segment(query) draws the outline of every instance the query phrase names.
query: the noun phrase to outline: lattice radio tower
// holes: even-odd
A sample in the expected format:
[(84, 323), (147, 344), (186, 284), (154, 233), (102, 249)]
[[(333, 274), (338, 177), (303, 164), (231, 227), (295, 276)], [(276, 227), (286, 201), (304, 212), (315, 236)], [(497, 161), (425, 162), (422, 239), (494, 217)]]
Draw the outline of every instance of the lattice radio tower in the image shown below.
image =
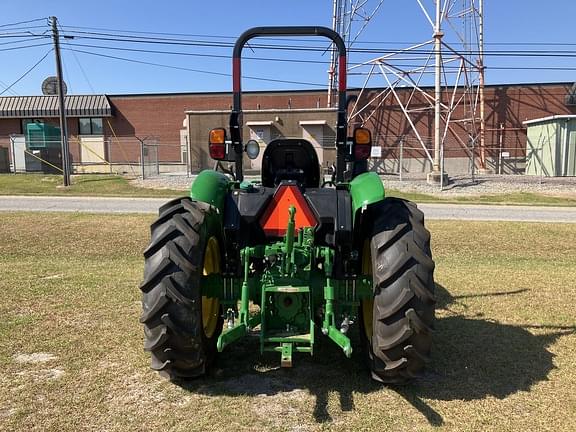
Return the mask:
[[(349, 59), (349, 75), (363, 75), (363, 84), (353, 105), (349, 111), (350, 123), (359, 125), (373, 123), (383, 108), (391, 105), (400, 110), (409, 126), (409, 134), (419, 145), (432, 167), (432, 175), (437, 179), (443, 170), (444, 144), (448, 137), (464, 149), (474, 161), (477, 151), (479, 156), (477, 164), (480, 169), (486, 169), (484, 134), (484, 61), (483, 32), (483, 0), (414, 0), (431, 30), (431, 39), (410, 46), (383, 50), (383, 55), (363, 61), (354, 62), (363, 50), (355, 48), (360, 36), (371, 22), (378, 22), (384, 29), (386, 19), (395, 15), (386, 13), (386, 7), (394, 1), (398, 7), (401, 2), (397, 0), (361, 0), (333, 0), (333, 28), (342, 35), (350, 51)], [(329, 107), (333, 100), (336, 89), (336, 60), (334, 56), (329, 70), (328, 99)], [(417, 126), (417, 121), (429, 114), (434, 117), (432, 142)], [(377, 135), (384, 136), (386, 146), (397, 144), (402, 137), (394, 137), (376, 127)], [(415, 21), (405, 24), (408, 29), (414, 25)], [(398, 36), (384, 35), (394, 41)]]

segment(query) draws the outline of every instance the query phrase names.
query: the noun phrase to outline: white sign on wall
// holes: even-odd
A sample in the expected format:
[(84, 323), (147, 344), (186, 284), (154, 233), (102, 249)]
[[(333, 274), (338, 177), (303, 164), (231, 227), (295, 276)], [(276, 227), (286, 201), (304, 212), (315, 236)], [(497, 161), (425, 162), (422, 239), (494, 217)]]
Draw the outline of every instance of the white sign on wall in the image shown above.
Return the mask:
[(382, 156), (382, 147), (378, 146), (374, 146), (371, 148), (371, 152), (370, 157), (373, 158), (381, 158)]

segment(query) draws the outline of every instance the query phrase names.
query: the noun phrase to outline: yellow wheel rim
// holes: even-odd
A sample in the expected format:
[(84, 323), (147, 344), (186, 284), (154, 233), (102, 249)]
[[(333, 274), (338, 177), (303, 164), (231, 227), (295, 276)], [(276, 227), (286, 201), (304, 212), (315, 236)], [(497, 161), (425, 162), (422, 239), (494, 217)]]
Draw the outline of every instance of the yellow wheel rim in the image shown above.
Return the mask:
[[(363, 319), (363, 323), (366, 337), (371, 341), (372, 337), (373, 329), (373, 307), (374, 303), (373, 299), (363, 299), (361, 303)], [(370, 249), (370, 245), (369, 241), (365, 241), (363, 248), (362, 273), (365, 275), (372, 275), (372, 269)]]
[[(214, 298), (202, 296), (202, 321), (205, 335), (209, 338), (213, 336), (216, 331), (219, 319), (220, 304), (218, 298)], [(211, 274), (216, 274), (220, 273), (220, 251), (218, 242), (215, 237), (210, 237), (207, 243), (204, 255), (203, 266), (203, 275), (207, 276)]]

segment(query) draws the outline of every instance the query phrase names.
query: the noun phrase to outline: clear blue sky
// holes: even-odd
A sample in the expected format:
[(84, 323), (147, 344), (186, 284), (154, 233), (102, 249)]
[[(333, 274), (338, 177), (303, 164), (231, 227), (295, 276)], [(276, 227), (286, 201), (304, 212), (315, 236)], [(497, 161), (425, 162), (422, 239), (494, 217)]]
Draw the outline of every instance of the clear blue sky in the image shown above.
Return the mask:
[[(113, 39), (118, 37), (118, 30), (183, 34), (196, 36), (157, 35), (156, 37), (205, 41), (229, 44), (246, 28), (265, 25), (318, 25), (331, 26), (331, 0), (318, 0), (166, 1), (115, 1), (105, 0), (86, 2), (67, 0), (28, 0), (3, 2), (0, 25), (56, 15), (65, 32), (75, 30), (111, 34)], [(576, 1), (566, 0), (547, 2), (485, 0), (485, 39), (487, 51), (538, 50), (545, 52), (567, 51), (567, 57), (529, 57), (487, 56), (485, 63), (488, 68), (486, 75), (488, 84), (524, 82), (552, 82), (576, 80), (576, 39), (572, 24), (576, 13)], [(231, 81), (229, 77), (135, 63), (78, 52), (74, 54), (67, 49), (63, 51), (66, 80), (70, 93), (139, 93), (207, 91), (227, 91), (231, 89)], [(162, 45), (75, 38), (62, 43), (64, 49), (74, 45), (94, 45), (90, 47), (75, 46), (76, 50), (190, 69), (229, 74), (231, 61), (227, 58), (213, 58), (204, 56), (231, 56), (231, 47)], [(384, 0), (383, 6), (360, 38), (360, 47), (404, 48), (409, 43), (423, 42), (431, 37), (431, 30), (415, 0)], [(245, 49), (246, 57), (297, 59), (303, 63), (254, 60), (244, 61), (244, 75), (290, 81), (298, 81), (325, 86), (328, 54), (321, 52), (255, 50)], [(14, 39), (0, 38), (0, 86), (0, 93), (49, 51), (50, 45), (6, 51), (1, 49), (51, 42), (43, 39), (13, 44)], [(40, 85), (44, 78), (54, 74), (54, 56), (51, 52), (42, 63), (4, 95), (14, 94), (25, 95), (41, 93)], [(243, 84), (246, 90), (268, 89), (315, 88), (311, 86), (244, 79)], [(561, 67), (575, 70), (499, 70), (498, 67)], [(379, 55), (375, 53), (351, 53), (350, 60), (358, 62)], [(49, 29), (42, 20), (21, 26), (44, 26), (30, 30), (37, 34)], [(302, 41), (304, 45), (320, 47), (328, 45), (321, 39)], [(133, 52), (125, 49), (169, 51), (181, 54), (172, 54)], [(10, 33), (11, 27), (0, 27), (0, 36)], [(359, 78), (351, 78), (350, 85), (361, 85)], [(115, 31), (86, 30), (87, 26)], [(373, 80), (373, 86), (384, 85), (384, 81)], [(288, 41), (268, 41), (267, 43), (292, 43)], [(94, 48), (98, 45), (117, 49)]]

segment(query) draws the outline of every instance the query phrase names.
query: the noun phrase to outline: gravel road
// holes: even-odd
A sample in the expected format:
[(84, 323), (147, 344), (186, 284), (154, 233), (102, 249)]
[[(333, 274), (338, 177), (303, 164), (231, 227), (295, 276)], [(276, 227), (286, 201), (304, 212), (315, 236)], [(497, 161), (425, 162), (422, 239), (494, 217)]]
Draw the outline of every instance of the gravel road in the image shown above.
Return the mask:
[[(169, 200), (164, 198), (115, 198), (93, 197), (60, 197), (0, 196), (0, 211), (42, 211), (65, 212), (114, 213), (157, 213), (157, 208)], [(501, 206), (495, 205), (464, 205), (442, 204), (419, 204), (427, 219), (480, 220), (494, 221), (496, 220), (507, 221), (556, 222), (576, 223), (576, 208), (572, 207)]]
[[(381, 176), (387, 189), (392, 189), (407, 192), (415, 192), (450, 198), (458, 196), (467, 196), (501, 194), (523, 192), (576, 197), (576, 177), (549, 177), (541, 178), (537, 176), (511, 175), (493, 175), (475, 176), (474, 180), (469, 176), (451, 176), (449, 184), (445, 185), (444, 190), (440, 191), (439, 185), (428, 185), (424, 175), (414, 174), (405, 174), (402, 182), (397, 175), (385, 175)], [(135, 179), (131, 183), (135, 186), (158, 189), (162, 188), (180, 190), (187, 190), (196, 176), (176, 175), (163, 175), (158, 177), (143, 180)], [(246, 177), (256, 181), (257, 177)]]

